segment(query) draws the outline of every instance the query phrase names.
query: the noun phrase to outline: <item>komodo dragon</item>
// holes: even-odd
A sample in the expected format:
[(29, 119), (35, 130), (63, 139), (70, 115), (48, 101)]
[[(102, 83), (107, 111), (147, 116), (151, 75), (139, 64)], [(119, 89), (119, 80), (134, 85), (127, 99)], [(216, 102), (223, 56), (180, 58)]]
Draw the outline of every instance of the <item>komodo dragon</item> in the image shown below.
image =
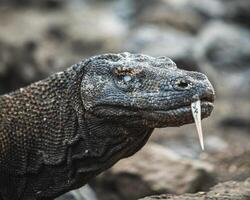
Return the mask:
[(17, 200), (52, 199), (70, 190), (81, 187), (96, 175), (109, 168), (121, 159), (132, 155), (142, 148), (149, 138), (155, 127), (179, 126), (194, 122), (190, 107), (191, 103), (199, 99), (201, 103), (201, 117), (204, 118), (209, 116), (213, 108), (214, 90), (206, 76), (200, 73), (178, 69), (173, 61), (166, 57), (160, 57), (156, 58), (140, 54), (120, 53), (122, 54), (105, 54), (92, 57), (72, 66), (63, 72), (57, 73), (44, 80), (35, 83), (12, 93), (0, 96), (0, 200)]

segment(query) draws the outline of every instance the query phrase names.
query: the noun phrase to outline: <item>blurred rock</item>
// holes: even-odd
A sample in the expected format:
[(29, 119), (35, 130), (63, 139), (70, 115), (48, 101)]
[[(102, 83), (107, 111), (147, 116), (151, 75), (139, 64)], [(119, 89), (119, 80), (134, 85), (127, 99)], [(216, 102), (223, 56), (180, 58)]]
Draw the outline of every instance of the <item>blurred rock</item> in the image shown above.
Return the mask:
[(250, 198), (250, 178), (243, 182), (236, 182), (232, 181), (218, 184), (212, 188), (211, 188), (209, 192), (201, 192), (194, 194), (186, 194), (178, 196), (170, 195), (164, 195), (148, 197), (141, 199), (142, 200), (199, 200), (203, 199), (230, 200), (249, 200)]
[(1, 42), (0, 40), (0, 77), (2, 77), (6, 74), (7, 68), (7, 64), (11, 59), (12, 54), (11, 56), (12, 47), (9, 44), (8, 46), (5, 42)]
[(178, 67), (193, 70), (195, 69), (195, 62), (192, 57), (192, 50), (195, 40), (193, 36), (189, 34), (179, 31), (169, 27), (167, 28), (160, 28), (156, 26), (152, 26), (148, 25), (149, 26), (143, 26), (138, 29), (133, 31), (128, 37), (128, 39), (124, 45), (124, 49), (131, 52), (140, 52), (154, 56), (167, 56), (174, 60), (177, 63)]
[[(206, 134), (206, 137), (204, 137), (205, 150), (207, 151), (203, 152), (201, 150), (200, 144), (199, 144), (195, 128), (194, 126), (192, 130), (185, 129), (185, 135), (180, 136), (174, 139), (174, 138), (167, 140), (166, 138), (157, 142), (167, 147), (173, 151), (181, 157), (185, 159), (186, 158), (197, 160), (199, 160), (204, 154), (208, 153), (212, 153), (216, 152), (225, 151), (229, 144), (225, 141), (223, 137), (220, 137), (216, 135), (208, 135)], [(208, 132), (205, 128), (204, 132), (204, 136), (206, 132)]]
[[(15, 46), (2, 43), (0, 46), (0, 57), (2, 57), (0, 64), (0, 86), (1, 84), (0, 92), (9, 92), (18, 88), (26, 85), (31, 82), (37, 81), (41, 77), (45, 77), (43, 73), (39, 69), (39, 65), (34, 58), (34, 54), (36, 50), (36, 44), (31, 41), (27, 41), (24, 45), (20, 46)], [(1, 49), (4, 45), (4, 49), (2, 51)]]
[(205, 186), (209, 185), (209, 182), (212, 181), (211, 174), (213, 171), (213, 166), (205, 162), (200, 162), (198, 161), (181, 159), (171, 151), (159, 145), (149, 143), (142, 150), (131, 158), (121, 161), (110, 170), (106, 172), (96, 180), (98, 185), (108, 185), (113, 187), (122, 199), (127, 200), (136, 199), (145, 196), (145, 195), (167, 193), (181, 194), (187, 192), (196, 192)]
[(161, 26), (170, 25), (178, 29), (185, 31), (193, 32), (197, 32), (206, 22), (208, 20), (217, 18), (221, 18), (225, 12), (225, 8), (223, 4), (218, 0), (203, 0), (202, 3), (198, 0), (159, 0), (153, 1), (149, 3), (145, 0), (141, 0), (137, 1), (134, 1), (135, 6), (137, 9), (135, 13), (137, 19), (139, 23), (149, 23), (161, 25)]
[(229, 72), (240, 72), (241, 70), (248, 69), (250, 65), (250, 58), (249, 54), (250, 50), (250, 32), (246, 29), (233, 25), (219, 22), (213, 22), (203, 29), (199, 37), (199, 41), (196, 46), (195, 53), (200, 61), (201, 58), (204, 62), (208, 63), (215, 68), (220, 71)]
[(200, 70), (208, 74), (215, 83), (216, 85), (216, 89), (219, 90), (218, 94), (223, 95), (224, 93), (228, 93), (242, 95), (249, 95), (250, 87), (250, 78), (249, 80), (250, 72), (250, 31), (241, 27), (233, 25), (220, 22), (214, 22), (205, 27), (200, 34), (198, 40), (194, 49), (194, 55), (197, 61), (199, 62)]
[(248, 118), (239, 117), (235, 116), (236, 117), (230, 116), (227, 118), (223, 118), (220, 122), (220, 126), (227, 128), (234, 128), (239, 130), (241, 129), (245, 129), (249, 131), (250, 134), (250, 119)]
[(109, 11), (110, 8), (100, 8), (92, 10), (86, 7), (78, 7), (74, 5), (64, 8), (64, 12), (48, 12), (44, 15), (44, 11), (28, 9), (24, 12), (20, 10), (7, 9), (0, 12), (0, 24), (1, 28), (0, 35), (0, 58), (4, 57), (0, 62), (0, 83), (5, 81), (4, 85), (8, 85), (8, 88), (4, 86), (0, 86), (0, 92), (8, 92), (27, 85), (32, 82), (42, 79), (57, 71), (61, 71), (85, 58), (95, 54), (107, 52), (117, 52), (123, 40), (125, 34), (127, 34), (127, 28), (116, 18), (115, 14)]
[(0, 0), (0, 6), (16, 6), (20, 7), (31, 6), (35, 6), (40, 8), (51, 9), (58, 8), (62, 6), (67, 1), (63, 0)]
[(94, 191), (93, 190), (90, 186), (86, 185), (85, 186), (79, 189), (71, 191), (65, 194), (60, 197), (59, 197), (54, 200), (97, 200), (97, 198)]
[(232, 20), (238, 23), (244, 25), (248, 25), (246, 26), (250, 27), (250, 1), (248, 0), (236, 0), (238, 1), (232, 0), (221, 0), (224, 5), (225, 5), (227, 12), (226, 11), (226, 16), (227, 18)]

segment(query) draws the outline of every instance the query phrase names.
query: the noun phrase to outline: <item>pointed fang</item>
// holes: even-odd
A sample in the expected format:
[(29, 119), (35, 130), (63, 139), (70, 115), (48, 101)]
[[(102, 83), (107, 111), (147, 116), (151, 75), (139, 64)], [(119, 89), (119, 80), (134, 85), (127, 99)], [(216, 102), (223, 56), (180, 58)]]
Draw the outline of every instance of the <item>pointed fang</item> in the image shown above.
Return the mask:
[(204, 147), (203, 136), (201, 122), (201, 104), (200, 100), (196, 100), (198, 101), (191, 103), (191, 107), (192, 113), (196, 126), (200, 142), (200, 144), (203, 151), (204, 149)]

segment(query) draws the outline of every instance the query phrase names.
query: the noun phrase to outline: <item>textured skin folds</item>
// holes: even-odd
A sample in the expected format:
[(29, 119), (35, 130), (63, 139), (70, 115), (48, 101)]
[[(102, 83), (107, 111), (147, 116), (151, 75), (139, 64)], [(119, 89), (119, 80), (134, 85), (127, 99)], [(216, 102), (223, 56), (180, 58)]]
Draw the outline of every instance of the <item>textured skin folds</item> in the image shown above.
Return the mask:
[(70, 190), (80, 187), (88, 182), (88, 180), (111, 166), (119, 160), (132, 155), (140, 149), (147, 141), (155, 127), (178, 126), (193, 122), (189, 106), (197, 98), (203, 99), (202, 118), (209, 116), (213, 108), (212, 104), (214, 96), (214, 92), (212, 87), (205, 75), (195, 72), (189, 72), (178, 69), (172, 61), (165, 57), (155, 58), (139, 54), (121, 53), (123, 54), (106, 54), (89, 58), (63, 72), (55, 74), (44, 80), (33, 84), (27, 87), (6, 95), (0, 96), (0, 200), (17, 200), (52, 199)]

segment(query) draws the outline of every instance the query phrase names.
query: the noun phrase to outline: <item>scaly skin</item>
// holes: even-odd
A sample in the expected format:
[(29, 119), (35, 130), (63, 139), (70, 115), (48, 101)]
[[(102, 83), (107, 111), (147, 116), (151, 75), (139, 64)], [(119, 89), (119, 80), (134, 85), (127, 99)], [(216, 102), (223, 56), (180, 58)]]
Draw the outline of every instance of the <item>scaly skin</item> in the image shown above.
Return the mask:
[(168, 58), (164, 57), (156, 58), (139, 54), (121, 53), (123, 54), (106, 54), (89, 58), (63, 72), (55, 74), (46, 79), (14, 92), (0, 97), (0, 200), (15, 200), (52, 199), (70, 190), (83, 186), (93, 177), (110, 167), (119, 160), (132, 155), (140, 149), (147, 141), (155, 127), (179, 126), (194, 122), (189, 105), (199, 97), (202, 101), (202, 118), (209, 116), (213, 108), (214, 91), (206, 76), (200, 73), (181, 70)]

